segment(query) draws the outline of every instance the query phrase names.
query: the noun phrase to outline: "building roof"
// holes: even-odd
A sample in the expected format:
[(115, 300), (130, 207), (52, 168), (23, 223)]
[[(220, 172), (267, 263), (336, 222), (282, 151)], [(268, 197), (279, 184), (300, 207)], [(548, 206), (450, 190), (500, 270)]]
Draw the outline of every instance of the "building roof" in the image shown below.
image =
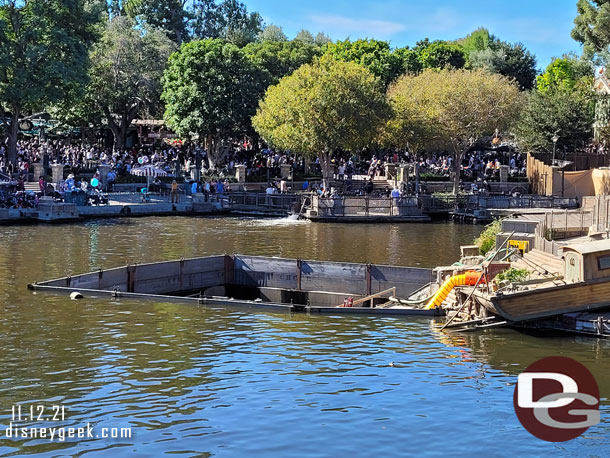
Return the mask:
[(582, 254), (598, 253), (599, 252), (610, 251), (610, 239), (601, 240), (583, 243), (565, 246), (561, 248), (564, 250), (572, 250)]

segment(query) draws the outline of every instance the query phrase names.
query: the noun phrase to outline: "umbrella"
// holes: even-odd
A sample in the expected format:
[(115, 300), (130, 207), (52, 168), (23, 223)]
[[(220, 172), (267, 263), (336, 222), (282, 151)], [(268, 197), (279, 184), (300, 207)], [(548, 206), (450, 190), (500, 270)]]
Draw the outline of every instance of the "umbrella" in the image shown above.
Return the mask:
[(144, 165), (146, 166), (136, 167), (131, 169), (131, 174), (137, 176), (155, 177), (160, 176), (167, 176), (167, 172), (163, 170), (152, 165)]
[(147, 188), (150, 188), (149, 181), (150, 177), (167, 176), (167, 172), (150, 164), (139, 167), (132, 168), (130, 174), (137, 176), (143, 176), (147, 177)]

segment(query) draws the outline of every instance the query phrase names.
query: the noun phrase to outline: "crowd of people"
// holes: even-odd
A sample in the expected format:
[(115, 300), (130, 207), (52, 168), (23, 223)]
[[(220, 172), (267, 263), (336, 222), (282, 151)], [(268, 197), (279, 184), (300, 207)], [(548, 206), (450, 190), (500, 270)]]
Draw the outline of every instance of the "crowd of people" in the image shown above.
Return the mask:
[[(19, 185), (32, 171), (32, 163), (43, 162), (47, 171), (51, 163), (59, 163), (65, 166), (69, 175), (61, 191), (91, 187), (91, 181), (77, 180), (83, 171), (94, 178), (100, 177), (97, 168), (102, 163), (110, 166), (107, 181), (111, 190), (114, 183), (130, 175), (133, 168), (151, 164), (163, 170), (172, 178), (179, 180), (186, 179), (191, 190), (208, 194), (223, 193), (230, 189), (230, 178), (234, 177), (237, 165), (245, 166), (247, 176), (253, 181), (270, 182), (266, 192), (286, 193), (287, 183), (279, 180), (274, 183), (273, 179), (281, 176), (281, 168), (286, 164), (290, 165), (291, 174), (304, 177), (321, 173), (319, 159), (308, 162), (305, 157), (293, 153), (274, 150), (261, 145), (257, 149), (248, 141), (235, 144), (213, 161), (201, 146), (189, 144), (160, 144), (156, 146), (141, 146), (116, 150), (99, 146), (68, 143), (64, 141), (31, 139), (17, 142), (17, 163), (8, 162), (6, 145), (0, 143), (0, 173), (13, 178)], [(393, 151), (383, 154), (374, 154), (365, 159), (358, 155), (339, 152), (332, 157), (333, 178), (350, 182), (355, 178), (371, 180), (384, 175), (387, 164), (419, 164), (420, 174), (449, 177), (454, 171), (454, 156), (444, 153), (416, 157), (410, 153)], [(518, 153), (503, 153), (491, 150), (470, 152), (463, 160), (461, 166), (462, 177), (470, 181), (494, 180), (498, 177), (501, 164), (508, 165), (512, 176), (525, 175), (525, 156)], [(150, 189), (170, 192), (171, 184), (157, 180)], [(330, 192), (307, 182), (302, 190), (324, 192)], [(357, 194), (369, 192), (365, 187), (349, 190)], [(190, 180), (202, 176), (209, 178), (196, 182)], [(191, 173), (196, 168), (200, 173)], [(407, 189), (401, 192), (411, 192)]]

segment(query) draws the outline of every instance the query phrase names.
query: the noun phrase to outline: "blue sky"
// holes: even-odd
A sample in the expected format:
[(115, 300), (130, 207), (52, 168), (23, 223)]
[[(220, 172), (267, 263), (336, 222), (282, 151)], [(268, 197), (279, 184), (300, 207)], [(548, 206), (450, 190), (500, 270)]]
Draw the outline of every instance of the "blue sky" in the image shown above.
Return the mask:
[(418, 0), (381, 0), (377, 1), (353, 0), (313, 0), (303, 1), (269, 0), (245, 0), (248, 10), (260, 12), (267, 24), (272, 23), (281, 26), (290, 39), (303, 27), (315, 33), (322, 30), (335, 40), (349, 37), (353, 39), (370, 37), (390, 41), (392, 46), (414, 45), (417, 40), (424, 38), (449, 40), (462, 37), (478, 27), (484, 26), (501, 39), (510, 42), (521, 42), (537, 56), (539, 68), (544, 68), (554, 56), (559, 56), (566, 52), (573, 51), (580, 53), (580, 45), (571, 38), (570, 33), (576, 13), (576, 0), (465, 0), (461, 1), (441, 0), (424, 1)]

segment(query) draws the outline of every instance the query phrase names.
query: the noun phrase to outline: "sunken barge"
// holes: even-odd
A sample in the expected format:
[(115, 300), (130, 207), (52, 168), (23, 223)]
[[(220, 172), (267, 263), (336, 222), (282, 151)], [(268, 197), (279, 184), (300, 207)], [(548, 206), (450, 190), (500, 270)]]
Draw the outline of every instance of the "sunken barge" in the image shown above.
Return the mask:
[(145, 264), (131, 265), (29, 284), (28, 288), (35, 291), (45, 291), (85, 297), (98, 297), (147, 299), (161, 302), (175, 302), (214, 307), (254, 308), (288, 312), (302, 312), (338, 315), (347, 314), (382, 315), (441, 315), (442, 309), (427, 310), (402, 303), (398, 298), (405, 298), (426, 287), (434, 280), (432, 269), (366, 264), (318, 261), (242, 255), (236, 254), (203, 257)]

